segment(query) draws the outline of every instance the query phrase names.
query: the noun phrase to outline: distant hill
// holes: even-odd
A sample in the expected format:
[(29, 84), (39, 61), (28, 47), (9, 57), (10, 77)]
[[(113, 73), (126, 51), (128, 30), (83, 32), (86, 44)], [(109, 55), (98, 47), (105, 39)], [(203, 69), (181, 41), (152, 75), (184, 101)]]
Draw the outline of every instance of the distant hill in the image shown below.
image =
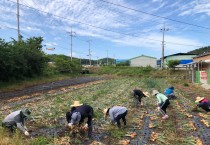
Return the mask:
[(199, 55), (210, 52), (210, 46), (206, 46), (208, 47), (204, 47), (197, 49), (196, 49), (188, 52), (186, 53)]
[(99, 59), (99, 64), (102, 65), (107, 65), (107, 61), (108, 61), (108, 65), (114, 64), (115, 63), (115, 59), (111, 58), (101, 58), (103, 59)]

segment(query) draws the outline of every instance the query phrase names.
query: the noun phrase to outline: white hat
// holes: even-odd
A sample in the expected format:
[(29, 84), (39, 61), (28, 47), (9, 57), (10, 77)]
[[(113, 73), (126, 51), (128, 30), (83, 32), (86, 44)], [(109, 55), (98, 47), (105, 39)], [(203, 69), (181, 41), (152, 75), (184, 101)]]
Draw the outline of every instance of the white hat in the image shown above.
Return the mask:
[(203, 97), (198, 97), (200, 96), (196, 97), (196, 101), (195, 102), (197, 103), (203, 100), (205, 98)]
[(74, 103), (70, 106), (73, 107), (77, 107), (83, 105), (82, 103), (81, 105), (79, 101), (74, 101)]
[(159, 91), (155, 90), (153, 90), (152, 94), (153, 96), (159, 93)]

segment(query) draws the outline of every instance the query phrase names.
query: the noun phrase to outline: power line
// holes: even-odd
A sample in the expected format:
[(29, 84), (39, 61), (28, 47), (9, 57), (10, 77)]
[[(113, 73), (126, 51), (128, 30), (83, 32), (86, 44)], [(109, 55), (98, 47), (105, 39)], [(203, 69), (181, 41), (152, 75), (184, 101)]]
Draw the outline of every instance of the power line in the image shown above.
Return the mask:
[[(192, 31), (193, 32), (206, 34), (206, 32), (202, 32), (193, 30), (185, 30), (188, 31)], [(92, 4), (89, 2), (80, 0), (76, 0), (87, 4)], [(123, 23), (127, 20), (119, 21), (115, 20), (113, 21), (119, 22), (124, 24), (128, 24), (127, 23)], [(132, 35), (142, 33), (148, 33), (146, 32), (145, 32), (141, 31), (143, 32), (133, 33), (132, 34), (130, 33)], [(29, 7), (33, 7), (26, 2), (26, 1), (24, 3)], [(155, 20), (153, 20), (148, 22), (151, 22), (149, 23), (154, 22), (158, 22)], [(142, 17), (138, 17), (136, 15), (135, 18), (132, 18), (136, 20), (136, 18), (140, 18)], [(38, 5), (35, 1), (33, 1), (35, 5), (39, 6)], [(105, 9), (102, 7), (104, 7), (103, 3), (102, 6), (99, 7)], [(109, 7), (106, 7), (106, 9), (110, 9), (111, 10)], [(121, 14), (121, 12), (116, 12), (119, 14)], [(133, 15), (128, 15), (133, 17), (135, 17)], [(54, 18), (52, 17), (51, 17), (52, 19)], [(158, 16), (157, 19), (159, 18)], [(104, 2), (103, 0), (102, 2)], [(154, 25), (153, 23), (152, 25)], [(98, 6), (97, 7), (98, 9)], [(52, 22), (51, 23), (52, 25)], [(148, 25), (147, 26), (148, 28)]]
[[(73, 21), (80, 24), (85, 25), (99, 29), (100, 29), (111, 32), (120, 34), (130, 36), (137, 37), (135, 36), (130, 34), (122, 33), (115, 31), (104, 28), (97, 26), (91, 25), (93, 24), (88, 24), (83, 22), (74, 20), (64, 17), (60, 16), (47, 12), (46, 12), (42, 10), (37, 9), (23, 4), (19, 4), (29, 8), (33, 9), (37, 11), (39, 11), (43, 13), (45, 13), (49, 15), (50, 15), (63, 19), (71, 21)], [(161, 40), (157, 40), (148, 38), (141, 38), (144, 39), (150, 40), (157, 41), (161, 42)], [(14, 2), (10, 0), (6, 0), (11, 2), (15, 3)]]
[(184, 24), (193, 26), (198, 27), (205, 29), (206, 29), (210, 30), (210, 28), (202, 26), (189, 23), (178, 20), (173, 19), (166, 17), (157, 15), (142, 11), (131, 8), (129, 8), (129, 7), (114, 3), (103, 0), (99, 0), (99, 1), (103, 1), (102, 2), (117, 6), (123, 8), (131, 10), (137, 12), (141, 13), (155, 17), (156, 17), (172, 21)]
[[(137, 37), (139, 37), (134, 35), (123, 33), (122, 33), (108, 29), (97, 26), (91, 25), (93, 24), (88, 24), (83, 22), (74, 20), (64, 17), (60, 16), (47, 12), (46, 12), (42, 10), (37, 9), (23, 4), (19, 4), (29, 8), (33, 9), (37, 11), (39, 11), (43, 13), (45, 13), (49, 15), (51, 15), (55, 17), (57, 17), (61, 19), (70, 20), (68, 21), (73, 21), (80, 24), (89, 26), (95, 28), (100, 29), (111, 32), (127, 36)], [(161, 42), (163, 41), (149, 38), (144, 38), (142, 36), (141, 40), (142, 39), (148, 40)], [(176, 45), (179, 45), (192, 46), (192, 45), (176, 43), (170, 42), (166, 42), (169, 43)], [(16, 3), (10, 0), (6, 0), (11, 2), (14, 3)], [(204, 47), (202, 46), (195, 46), (198, 47)]]
[[(98, 7), (100, 6), (97, 6), (97, 10), (99, 8), (103, 8), (103, 11), (104, 9), (105, 11), (104, 6), (106, 9), (113, 10), (111, 9), (110, 8), (105, 6), (101, 3), (99, 3), (103, 6)], [(134, 19), (136, 21), (137, 18), (142, 18), (140, 17), (135, 16), (128, 14), (127, 14), (129, 17), (130, 19), (130, 16), (135, 18), (131, 18)], [(114, 21), (122, 23), (123, 22), (123, 24), (128, 24), (124, 22), (128, 21), (126, 20), (121, 20), (123, 21), (116, 20), (114, 20)], [(86, 1), (80, 0), (76, 0), (87, 4), (91, 4), (91, 3)], [(123, 13), (121, 12), (115, 11), (116, 13), (121, 14)], [(148, 22), (152, 23), (150, 22), (157, 22), (154, 20)], [(104, 15), (103, 17), (105, 18)], [(123, 16), (122, 18), (124, 18)]]

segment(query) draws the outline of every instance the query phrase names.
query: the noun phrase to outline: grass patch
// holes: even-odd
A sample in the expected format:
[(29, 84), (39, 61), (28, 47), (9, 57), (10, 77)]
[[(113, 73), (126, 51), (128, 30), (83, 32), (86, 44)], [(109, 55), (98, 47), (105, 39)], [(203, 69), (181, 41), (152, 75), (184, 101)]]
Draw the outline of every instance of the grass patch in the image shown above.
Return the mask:
[(50, 141), (51, 143), (53, 139), (51, 138), (41, 137), (39, 137), (34, 139), (28, 144), (31, 145), (46, 145), (50, 143)]
[(18, 130), (16, 133), (12, 134), (5, 130), (4, 128), (0, 127), (0, 145), (24, 145), (23, 139), (22, 139), (21, 134)]

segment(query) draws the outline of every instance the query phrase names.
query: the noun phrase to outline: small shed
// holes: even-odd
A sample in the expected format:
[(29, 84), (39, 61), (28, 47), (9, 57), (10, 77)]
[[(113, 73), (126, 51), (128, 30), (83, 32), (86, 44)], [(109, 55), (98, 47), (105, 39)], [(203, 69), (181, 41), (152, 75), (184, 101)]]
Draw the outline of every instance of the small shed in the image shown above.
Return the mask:
[(193, 58), (193, 62), (197, 64), (196, 77), (196, 83), (210, 84), (210, 53), (205, 53), (201, 55), (199, 55)]
[(135, 67), (145, 67), (150, 66), (154, 68), (156, 68), (156, 63), (157, 59), (154, 57), (143, 55), (140, 56), (132, 58), (128, 61), (130, 61), (130, 66)]

